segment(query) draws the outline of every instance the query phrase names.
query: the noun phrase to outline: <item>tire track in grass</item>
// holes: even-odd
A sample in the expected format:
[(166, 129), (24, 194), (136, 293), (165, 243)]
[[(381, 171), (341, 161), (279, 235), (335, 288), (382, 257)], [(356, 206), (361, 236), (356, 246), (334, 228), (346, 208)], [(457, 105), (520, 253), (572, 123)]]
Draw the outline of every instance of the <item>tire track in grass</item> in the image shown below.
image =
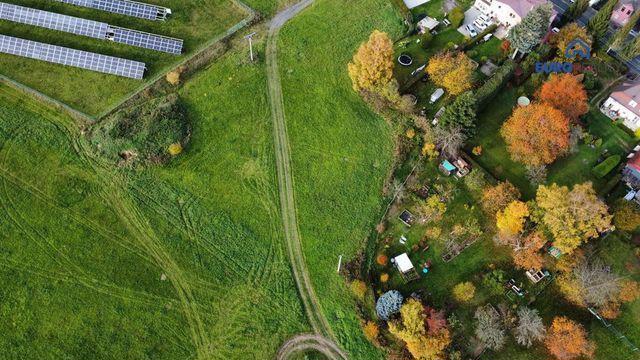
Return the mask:
[(279, 31), (286, 22), (313, 3), (313, 0), (303, 0), (277, 14), (271, 21), (269, 28), (266, 49), (266, 59), (268, 92), (272, 115), (274, 142), (281, 212), (285, 235), (285, 240), (293, 275), (309, 322), (315, 333), (311, 335), (307, 334), (299, 335), (285, 342), (277, 354), (277, 359), (288, 359), (296, 353), (309, 350), (315, 350), (320, 352), (330, 359), (347, 359), (347, 355), (335, 344), (335, 336), (323, 313), (319, 302), (312, 285), (304, 257), (298, 226), (294, 193), (293, 176), (291, 167), (290, 148), (287, 131), (282, 90), (277, 60), (277, 50)]

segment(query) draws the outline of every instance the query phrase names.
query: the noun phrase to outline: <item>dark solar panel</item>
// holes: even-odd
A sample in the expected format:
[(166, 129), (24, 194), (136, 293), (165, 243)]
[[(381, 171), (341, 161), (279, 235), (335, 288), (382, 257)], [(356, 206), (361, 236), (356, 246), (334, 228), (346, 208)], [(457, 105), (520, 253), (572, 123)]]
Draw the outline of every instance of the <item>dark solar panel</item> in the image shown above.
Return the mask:
[(54, 0), (61, 2), (79, 6), (92, 8), (109, 12), (146, 19), (151, 20), (165, 20), (167, 16), (171, 14), (171, 10), (167, 8), (155, 5), (128, 0)]
[(145, 71), (145, 64), (140, 62), (93, 53), (28, 40), (2, 35), (0, 35), (0, 52), (59, 64), (71, 66), (114, 75), (136, 79), (142, 79)]
[(108, 25), (109, 24), (49, 12), (0, 2), (0, 19), (57, 30), (99, 39), (108, 39), (116, 42), (153, 50), (165, 52), (177, 55), (181, 55), (183, 42), (182, 40)]
[(113, 36), (113, 41), (130, 45), (178, 55), (182, 53), (183, 40), (172, 38), (162, 36), (118, 27), (111, 27)]

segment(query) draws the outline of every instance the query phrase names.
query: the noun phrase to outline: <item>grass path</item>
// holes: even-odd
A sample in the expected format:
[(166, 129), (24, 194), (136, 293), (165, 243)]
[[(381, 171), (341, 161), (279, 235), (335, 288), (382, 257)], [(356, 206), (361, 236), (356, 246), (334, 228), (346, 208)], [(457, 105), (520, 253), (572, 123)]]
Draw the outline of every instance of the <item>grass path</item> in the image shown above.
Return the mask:
[(273, 130), (281, 211), (288, 253), (295, 281), (308, 319), (316, 335), (300, 335), (286, 342), (278, 353), (278, 359), (285, 359), (297, 352), (314, 349), (321, 352), (331, 359), (348, 358), (330, 339), (336, 339), (322, 310), (311, 283), (305, 260), (300, 237), (297, 220), (290, 152), (284, 109), (282, 90), (277, 60), (277, 48), (279, 31), (286, 22), (312, 3), (314, 0), (304, 0), (277, 14), (270, 23), (266, 50), (266, 59), (269, 97), (273, 122)]

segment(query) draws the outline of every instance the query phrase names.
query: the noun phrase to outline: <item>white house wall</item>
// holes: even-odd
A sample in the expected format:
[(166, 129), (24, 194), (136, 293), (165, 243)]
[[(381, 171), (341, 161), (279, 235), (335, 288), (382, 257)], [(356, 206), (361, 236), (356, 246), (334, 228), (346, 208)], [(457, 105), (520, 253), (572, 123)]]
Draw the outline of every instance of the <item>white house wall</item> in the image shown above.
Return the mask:
[(479, 9), (482, 13), (491, 18), (499, 25), (509, 29), (519, 23), (521, 20), (520, 16), (508, 5), (497, 0), (476, 0), (474, 6)]
[[(640, 127), (640, 118), (634, 113), (621, 104), (610, 96), (603, 105), (603, 108), (606, 109), (616, 111), (618, 114), (617, 118), (623, 119), (624, 125), (634, 131), (638, 130)], [(608, 117), (610, 115), (605, 112)]]

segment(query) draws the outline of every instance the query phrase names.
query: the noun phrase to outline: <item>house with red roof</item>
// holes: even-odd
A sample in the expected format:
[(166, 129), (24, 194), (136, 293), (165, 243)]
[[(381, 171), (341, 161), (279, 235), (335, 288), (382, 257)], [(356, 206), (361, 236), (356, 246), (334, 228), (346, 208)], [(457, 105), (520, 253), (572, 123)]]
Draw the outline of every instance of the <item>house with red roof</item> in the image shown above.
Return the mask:
[(607, 100), (603, 104), (601, 107), (601, 111), (610, 118), (614, 120), (622, 120), (625, 126), (634, 131), (640, 129), (640, 80), (628, 81), (616, 87)]
[(640, 188), (640, 151), (637, 151), (631, 154), (630, 154), (626, 165), (623, 171), (623, 179), (631, 188), (636, 189)]
[[(534, 8), (540, 5), (550, 3), (546, 0), (476, 0), (474, 6), (482, 12), (487, 17), (491, 19), (498, 25), (503, 27), (507, 30), (520, 23), (525, 16)], [(554, 10), (554, 17), (556, 15)]]

